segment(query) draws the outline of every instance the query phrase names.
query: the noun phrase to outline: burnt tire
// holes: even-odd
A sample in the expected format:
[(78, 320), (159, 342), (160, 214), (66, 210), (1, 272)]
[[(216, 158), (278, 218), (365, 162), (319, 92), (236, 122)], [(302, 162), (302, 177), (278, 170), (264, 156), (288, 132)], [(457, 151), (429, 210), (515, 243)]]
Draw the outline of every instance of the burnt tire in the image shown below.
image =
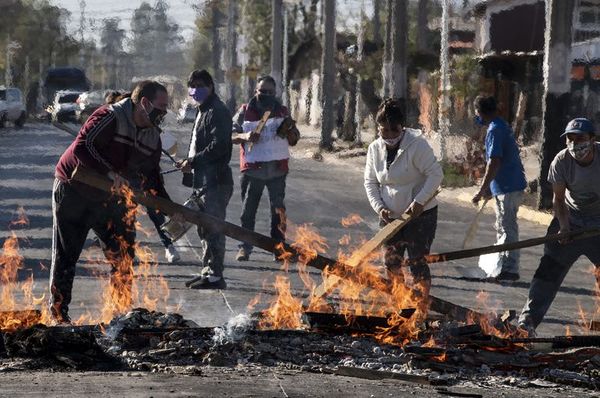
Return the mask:
[(26, 112), (22, 112), (18, 119), (17, 120), (16, 119), (14, 123), (16, 127), (21, 128), (23, 127), (27, 118)]

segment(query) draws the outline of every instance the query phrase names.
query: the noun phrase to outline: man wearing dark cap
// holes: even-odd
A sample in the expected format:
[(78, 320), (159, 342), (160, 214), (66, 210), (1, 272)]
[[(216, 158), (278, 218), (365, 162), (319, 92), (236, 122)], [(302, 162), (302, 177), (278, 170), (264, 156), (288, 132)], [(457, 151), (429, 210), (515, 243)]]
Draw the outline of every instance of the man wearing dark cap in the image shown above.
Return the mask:
[[(600, 227), (600, 143), (596, 142), (593, 125), (588, 119), (578, 118), (569, 122), (562, 137), (566, 137), (566, 148), (557, 154), (550, 167), (548, 179), (553, 188), (553, 208), (554, 216), (547, 233), (552, 234), (593, 227)], [(519, 325), (531, 335), (535, 335), (535, 330), (542, 320), (554, 299), (563, 281), (571, 267), (580, 256), (584, 255), (596, 266), (600, 265), (600, 246), (597, 236), (573, 241), (567, 240), (546, 243), (543, 256), (531, 283), (528, 299), (519, 318)]]

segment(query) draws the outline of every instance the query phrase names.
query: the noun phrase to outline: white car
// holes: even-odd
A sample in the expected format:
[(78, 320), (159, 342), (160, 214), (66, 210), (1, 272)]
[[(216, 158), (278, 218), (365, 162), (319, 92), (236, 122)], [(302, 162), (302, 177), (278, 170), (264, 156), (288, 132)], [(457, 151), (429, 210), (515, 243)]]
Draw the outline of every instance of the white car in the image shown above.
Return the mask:
[(81, 92), (79, 91), (62, 90), (64, 91), (57, 91), (53, 103), (49, 109), (52, 122), (63, 122), (70, 121), (74, 122), (77, 121), (77, 112), (80, 108), (77, 102)]
[(12, 122), (17, 127), (23, 127), (27, 117), (26, 109), (23, 103), (22, 95), (20, 89), (12, 87), (6, 88), (0, 85), (0, 127), (3, 127), (7, 121)]
[(177, 119), (178, 123), (182, 124), (189, 123), (193, 123), (197, 114), (197, 110), (193, 103), (188, 102), (184, 102), (179, 110), (177, 115)]

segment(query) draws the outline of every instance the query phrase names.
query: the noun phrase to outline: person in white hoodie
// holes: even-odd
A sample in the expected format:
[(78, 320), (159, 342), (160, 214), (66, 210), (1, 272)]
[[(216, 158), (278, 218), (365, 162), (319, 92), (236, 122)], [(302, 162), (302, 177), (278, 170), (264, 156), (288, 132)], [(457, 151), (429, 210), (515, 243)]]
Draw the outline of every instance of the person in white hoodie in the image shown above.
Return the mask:
[[(380, 106), (376, 115), (379, 138), (369, 145), (364, 176), (364, 184), (369, 201), (374, 210), (379, 216), (382, 227), (407, 211), (416, 217), (388, 241), (384, 247), (384, 263), (390, 277), (398, 278), (404, 283), (402, 263), (406, 252), (409, 260), (421, 258), (430, 253), (430, 248), (434, 238), (437, 224), (437, 203), (435, 199), (430, 201), (425, 207), (424, 203), (438, 190), (443, 178), (443, 171), (430, 146), (419, 130), (405, 128), (405, 113), (399, 101), (387, 98)], [(428, 264), (422, 261), (409, 267), (414, 287), (427, 297), (432, 283)]]

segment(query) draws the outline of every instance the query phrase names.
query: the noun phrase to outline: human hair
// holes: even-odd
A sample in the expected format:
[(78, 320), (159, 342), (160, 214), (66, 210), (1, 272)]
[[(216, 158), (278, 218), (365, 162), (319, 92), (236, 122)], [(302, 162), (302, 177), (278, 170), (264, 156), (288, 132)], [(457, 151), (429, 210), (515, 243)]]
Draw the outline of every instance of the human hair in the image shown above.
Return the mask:
[(268, 75), (262, 75), (264, 76), (260, 76), (257, 80), (257, 84), (263, 82), (265, 82), (271, 84), (275, 87), (276, 87), (276, 82), (274, 78), (272, 76)]
[(153, 101), (156, 97), (158, 92), (168, 93), (167, 89), (161, 84), (155, 81), (149, 80), (145, 80), (138, 83), (133, 90), (131, 94), (131, 99), (134, 104), (138, 104), (144, 97), (151, 101)]
[(379, 106), (376, 115), (376, 122), (382, 125), (386, 123), (390, 129), (395, 129), (397, 125), (405, 126), (405, 112), (400, 101), (396, 99), (386, 98)]
[(486, 96), (480, 95), (475, 98), (474, 103), (474, 107), (480, 114), (485, 115), (489, 115), (497, 111), (497, 104), (496, 99), (492, 96)]
[(193, 82), (198, 80), (202, 82), (207, 86), (214, 87), (214, 83), (213, 79), (211, 75), (207, 70), (203, 69), (201, 70), (195, 70), (190, 73), (187, 84), (190, 88), (193, 83)]

